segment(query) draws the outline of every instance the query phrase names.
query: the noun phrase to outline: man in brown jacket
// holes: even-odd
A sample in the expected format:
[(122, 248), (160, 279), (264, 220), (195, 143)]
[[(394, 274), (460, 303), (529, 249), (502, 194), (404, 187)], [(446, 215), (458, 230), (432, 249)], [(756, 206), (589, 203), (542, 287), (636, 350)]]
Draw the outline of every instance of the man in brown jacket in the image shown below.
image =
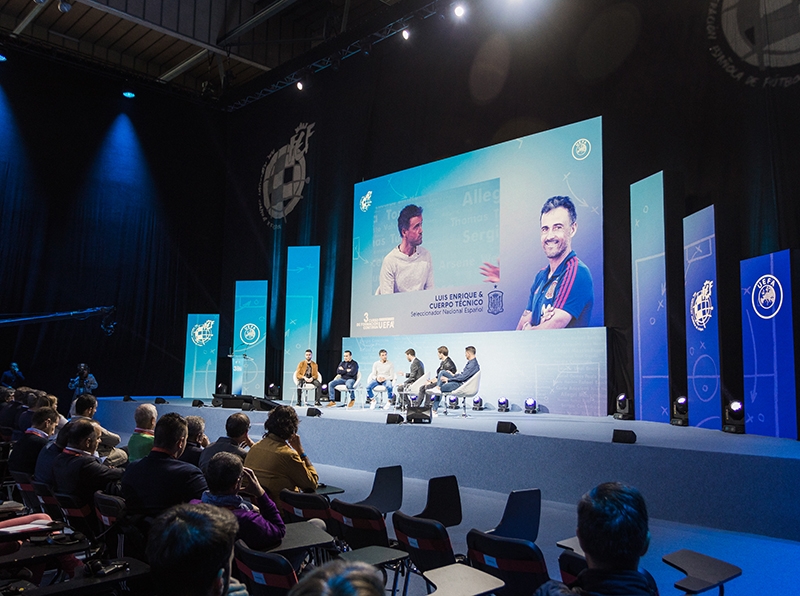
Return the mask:
[(319, 379), (319, 374), (318, 365), (312, 359), (312, 352), (309, 348), (305, 353), (305, 359), (299, 363), (295, 375), (297, 382), (298, 405), (302, 405), (302, 391), (304, 385), (313, 385), (315, 388), (315, 406), (321, 405), (320, 401), (321, 397), (321, 382)]

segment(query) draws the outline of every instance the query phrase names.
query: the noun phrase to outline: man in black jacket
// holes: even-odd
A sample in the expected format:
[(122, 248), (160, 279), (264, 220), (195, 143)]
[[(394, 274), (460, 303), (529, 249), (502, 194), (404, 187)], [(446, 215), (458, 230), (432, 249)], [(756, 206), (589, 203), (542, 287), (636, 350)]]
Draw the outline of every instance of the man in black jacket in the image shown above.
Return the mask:
[(34, 412), (31, 427), (25, 430), (23, 436), (14, 446), (9, 456), (8, 467), (11, 472), (23, 472), (33, 477), (39, 452), (47, 446), (49, 438), (55, 431), (59, 418), (56, 410), (49, 407), (41, 408)]
[(437, 350), (437, 354), (440, 361), (440, 365), (437, 369), (434, 378), (428, 379), (428, 383), (422, 385), (419, 390), (418, 397), (418, 405), (422, 407), (427, 406), (429, 398), (426, 393), (427, 390), (432, 389), (437, 386), (437, 381), (441, 372), (446, 371), (455, 374), (457, 370), (456, 366), (449, 357), (449, 349), (445, 346), (440, 346)]
[(188, 433), (187, 421), (177, 413), (172, 412), (161, 416), (156, 425), (154, 433), (154, 446), (147, 456), (135, 462), (130, 463), (122, 479), (122, 491), (128, 510), (131, 514), (157, 515), (172, 506), (200, 498), (207, 487), (206, 480), (198, 467), (178, 459), (185, 449)]

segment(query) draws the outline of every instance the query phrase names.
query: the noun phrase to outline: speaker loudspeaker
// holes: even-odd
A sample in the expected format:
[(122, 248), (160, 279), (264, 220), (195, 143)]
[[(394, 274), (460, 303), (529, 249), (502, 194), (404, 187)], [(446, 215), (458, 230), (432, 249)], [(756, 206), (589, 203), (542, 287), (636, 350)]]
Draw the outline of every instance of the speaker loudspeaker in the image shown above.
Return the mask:
[(407, 419), (409, 423), (428, 424), (432, 423), (432, 409), (430, 406), (426, 407), (413, 407), (409, 406), (407, 410)]
[(307, 410), (307, 416), (312, 417), (321, 417), (322, 415), (322, 411), (317, 408), (313, 407), (309, 407)]
[(387, 416), (386, 424), (400, 424), (404, 422), (404, 420), (403, 416), (399, 414), (389, 413)]
[(519, 432), (516, 426), (513, 422), (497, 421), (496, 432), (500, 433), (509, 434), (516, 434)]
[(203, 401), (198, 399), (194, 399), (192, 403), (192, 407), (204, 407), (204, 403)]
[(614, 429), (612, 438), (612, 442), (617, 443), (621, 443), (632, 444), (636, 443), (637, 436), (634, 431), (618, 429)]

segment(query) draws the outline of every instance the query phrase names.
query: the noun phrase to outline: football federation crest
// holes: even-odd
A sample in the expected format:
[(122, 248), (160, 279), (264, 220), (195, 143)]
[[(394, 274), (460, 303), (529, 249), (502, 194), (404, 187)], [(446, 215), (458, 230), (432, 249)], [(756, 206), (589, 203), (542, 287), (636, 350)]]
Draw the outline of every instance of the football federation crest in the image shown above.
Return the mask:
[(769, 273), (760, 277), (755, 283), (751, 296), (752, 307), (757, 315), (763, 319), (770, 319), (776, 316), (782, 307), (783, 297), (783, 291), (779, 280), (774, 276)]
[(701, 290), (693, 294), (690, 304), (690, 313), (692, 322), (695, 328), (699, 331), (704, 331), (708, 323), (712, 317), (712, 313), (714, 309), (711, 298), (711, 292), (714, 282), (706, 279)]
[(205, 323), (194, 325), (190, 333), (191, 340), (196, 346), (201, 347), (213, 338), (212, 328), (214, 323), (214, 320), (207, 320)]
[(503, 312), (503, 292), (498, 290), (494, 290), (487, 293), (487, 312), (493, 315), (497, 315)]
[(286, 217), (297, 205), (303, 197), (302, 193), (305, 185), (311, 180), (306, 175), (306, 165), (305, 156), (308, 151), (308, 140), (313, 133), (314, 123), (301, 123), (296, 129), (288, 144), (270, 154), (268, 162), (263, 166), (259, 189), (261, 197), (259, 208), (260, 213), (264, 221), (270, 218), (278, 220)]
[(253, 345), (259, 341), (260, 337), (260, 330), (256, 324), (248, 323), (243, 325), (240, 331), (240, 338), (243, 343), (247, 345)]
[(554, 280), (549, 286), (546, 292), (545, 297), (545, 298), (549, 300), (553, 298), (554, 296), (556, 287), (558, 283), (558, 280)]
[(589, 140), (584, 138), (582, 138), (574, 142), (572, 149), (572, 155), (575, 160), (581, 161), (587, 158), (591, 152), (591, 144)]
[(371, 190), (361, 197), (360, 202), (360, 208), (362, 212), (367, 212), (372, 203), (371, 198), (372, 192)]

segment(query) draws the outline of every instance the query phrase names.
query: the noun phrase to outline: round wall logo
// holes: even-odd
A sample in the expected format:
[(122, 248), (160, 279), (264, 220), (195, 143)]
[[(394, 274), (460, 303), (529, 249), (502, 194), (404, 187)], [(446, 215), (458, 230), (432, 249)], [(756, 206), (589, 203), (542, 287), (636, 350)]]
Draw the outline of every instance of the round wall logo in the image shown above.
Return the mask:
[(782, 307), (783, 297), (783, 291), (779, 280), (774, 276), (770, 274), (766, 274), (759, 278), (755, 284), (751, 296), (751, 300), (753, 309), (758, 316), (763, 319), (770, 319), (776, 316)]
[(201, 347), (213, 338), (212, 328), (215, 320), (207, 320), (205, 323), (194, 325), (190, 333), (191, 340), (196, 346)]
[(259, 341), (260, 337), (260, 330), (256, 324), (248, 323), (243, 325), (240, 331), (240, 338), (243, 343), (247, 345), (253, 345)]
[(586, 159), (591, 152), (591, 142), (587, 139), (583, 138), (576, 141), (575, 142), (572, 147), (572, 154), (573, 158), (580, 161)]
[(752, 87), (787, 87), (800, 82), (800, 72), (797, 67), (800, 62), (800, 8), (797, 0), (710, 0), (706, 18), (706, 35), (710, 43), (709, 50), (716, 63), (734, 79)]

